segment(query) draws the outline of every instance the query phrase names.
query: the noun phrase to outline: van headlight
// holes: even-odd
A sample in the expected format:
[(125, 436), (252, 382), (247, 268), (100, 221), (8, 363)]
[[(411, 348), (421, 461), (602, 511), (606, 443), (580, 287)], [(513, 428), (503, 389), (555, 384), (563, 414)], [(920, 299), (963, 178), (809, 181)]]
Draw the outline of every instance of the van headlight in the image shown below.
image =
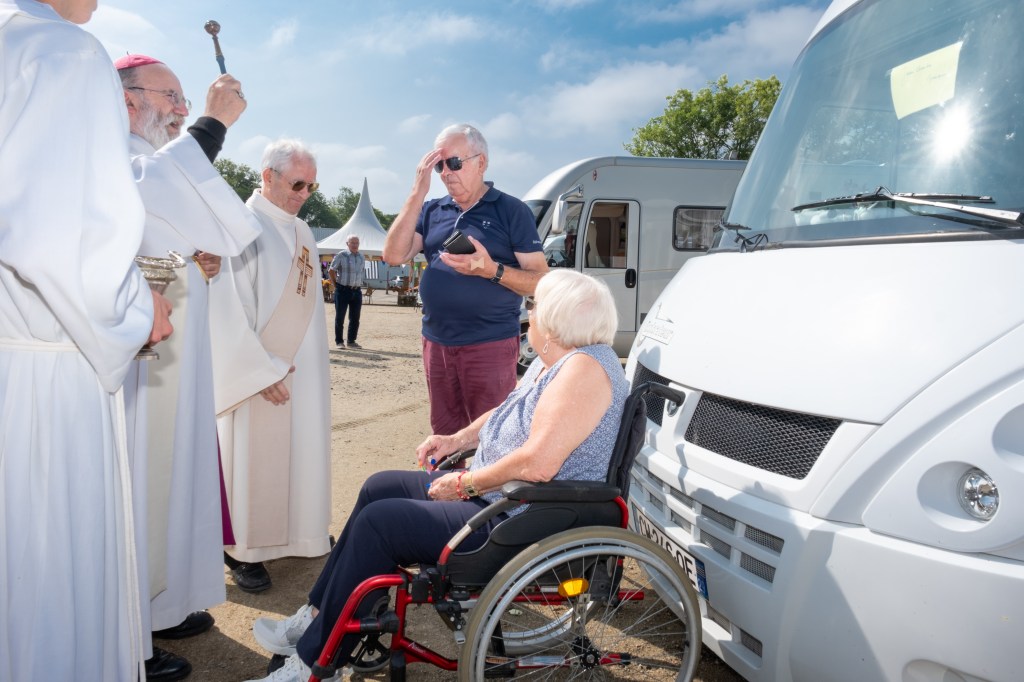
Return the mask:
[(963, 509), (973, 517), (983, 521), (988, 521), (994, 517), (999, 505), (999, 495), (998, 488), (993, 480), (983, 470), (976, 468), (971, 468), (960, 477), (957, 489), (958, 500)]

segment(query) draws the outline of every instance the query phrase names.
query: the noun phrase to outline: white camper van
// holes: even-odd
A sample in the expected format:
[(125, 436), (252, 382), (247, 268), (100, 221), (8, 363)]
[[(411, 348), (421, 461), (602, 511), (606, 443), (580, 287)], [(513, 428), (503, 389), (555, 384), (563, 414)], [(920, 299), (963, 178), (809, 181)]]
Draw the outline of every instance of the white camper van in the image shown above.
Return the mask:
[[(604, 280), (614, 294), (620, 319), (615, 346), (620, 356), (625, 357), (640, 325), (659, 293), (684, 263), (693, 256), (703, 254), (711, 244), (713, 233), (741, 175), (746, 162), (642, 157), (604, 157), (581, 160), (554, 171), (531, 188), (522, 199), (533, 209), (550, 267), (570, 267)], [(522, 321), (520, 368), (524, 369), (535, 356), (525, 334), (528, 321), (524, 314)], [(559, 198), (564, 198), (563, 212), (554, 220)]]
[(747, 680), (951, 682), (1024, 679), (1024, 184), (1024, 4), (1018, 0), (844, 0), (831, 5), (796, 62), (725, 217), (727, 225), (707, 255), (690, 261), (664, 291), (638, 334), (625, 369), (634, 382), (652, 379), (685, 393), (681, 407), (651, 399), (647, 439), (635, 466), (630, 505), (633, 528), (661, 542), (689, 569), (701, 593), (704, 642)]

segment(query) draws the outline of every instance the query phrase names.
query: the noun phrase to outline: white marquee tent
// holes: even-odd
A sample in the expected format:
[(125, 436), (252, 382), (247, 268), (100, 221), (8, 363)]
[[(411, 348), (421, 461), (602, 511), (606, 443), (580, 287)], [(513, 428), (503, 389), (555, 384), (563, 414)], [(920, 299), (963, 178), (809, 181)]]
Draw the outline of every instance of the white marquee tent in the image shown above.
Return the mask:
[(368, 194), (368, 183), (364, 177), (364, 185), (355, 211), (343, 227), (317, 244), (319, 253), (323, 255), (335, 254), (346, 248), (346, 242), (349, 236), (356, 235), (360, 240), (360, 252), (367, 256), (381, 256), (386, 234), (374, 212)]

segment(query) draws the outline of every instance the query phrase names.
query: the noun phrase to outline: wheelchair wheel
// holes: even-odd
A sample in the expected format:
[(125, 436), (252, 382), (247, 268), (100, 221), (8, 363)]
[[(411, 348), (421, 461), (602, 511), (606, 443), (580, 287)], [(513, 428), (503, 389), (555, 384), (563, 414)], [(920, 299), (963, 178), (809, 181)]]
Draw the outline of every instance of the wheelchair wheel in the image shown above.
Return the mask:
[(466, 627), (467, 639), (461, 650), (458, 669), (460, 681), (475, 682), (486, 678), (535, 676), (543, 679), (690, 680), (695, 673), (701, 648), (701, 621), (696, 593), (680, 566), (665, 551), (647, 539), (621, 528), (587, 527), (558, 533), (522, 551), (491, 580), (473, 607)]

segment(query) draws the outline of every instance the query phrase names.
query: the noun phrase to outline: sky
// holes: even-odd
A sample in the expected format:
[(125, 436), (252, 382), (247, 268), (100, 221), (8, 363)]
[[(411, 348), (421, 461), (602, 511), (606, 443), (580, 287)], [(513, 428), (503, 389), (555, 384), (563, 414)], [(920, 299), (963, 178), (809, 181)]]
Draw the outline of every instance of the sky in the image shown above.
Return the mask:
[[(99, 8), (85, 28), (98, 37), (113, 58), (135, 52), (158, 58), (175, 71), (193, 105), (191, 120), (202, 114), (207, 87), (219, 74), (211, 38), (203, 28), (209, 18), (218, 21), (227, 70), (241, 82), (249, 107), (229, 131), (221, 157), (258, 169), (264, 146), (278, 137), (298, 137), (316, 153), (321, 192), (333, 198), (343, 186), (360, 193), (365, 178), (373, 206), (386, 213), (398, 213), (410, 191), (418, 162), (432, 147), (437, 133), (451, 123), (470, 123), (481, 130), (491, 150), (487, 177), (501, 190), (522, 198), (546, 174), (581, 158), (626, 154), (623, 146), (637, 129), (664, 111), (667, 97), (683, 87), (694, 92), (726, 73), (731, 84), (775, 75), (785, 84), (790, 67), (829, 2), (823, 0), (505, 0), (490, 2), (454, 0), (310, 0), (289, 3), (265, 0), (99, 0)], [(435, 176), (428, 198), (446, 194), (439, 178)]]

